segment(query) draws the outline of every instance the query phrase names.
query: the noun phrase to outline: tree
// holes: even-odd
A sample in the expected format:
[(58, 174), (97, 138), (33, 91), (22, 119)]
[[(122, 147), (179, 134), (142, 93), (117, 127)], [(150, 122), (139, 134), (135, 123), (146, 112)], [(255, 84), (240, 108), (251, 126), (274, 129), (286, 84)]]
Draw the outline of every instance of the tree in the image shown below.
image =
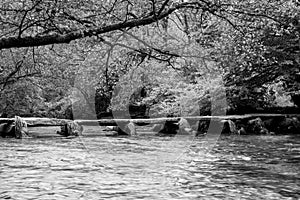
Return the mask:
[(176, 10), (191, 7), (201, 8), (206, 6), (207, 2), (195, 2), (177, 3), (168, 0), (162, 1), (147, 1), (143, 2), (135, 1), (120, 1), (116, 0), (112, 1), (69, 1), (65, 0), (61, 1), (53, 0), (44, 1), (38, 0), (29, 0), (25, 1), (3, 1), (1, 8), (1, 14), (2, 38), (0, 41), (0, 49), (19, 47), (41, 46), (46, 45), (64, 43), (68, 43), (74, 40), (92, 36), (103, 35), (110, 32), (148, 25), (164, 18), (176, 11)]
[[(225, 79), (230, 92), (229, 96), (235, 96), (234, 103), (242, 105), (242, 101), (249, 108), (252, 106), (257, 108), (264, 109), (271, 106), (277, 106), (274, 100), (277, 87), (272, 87), (274, 91), (268, 92), (271, 85), (282, 84), (285, 91), (286, 99), (291, 99), (290, 95), (297, 94), (299, 89), (298, 77), (299, 69), (299, 13), (299, 4), (295, 1), (271, 1), (270, 7), (263, 6), (259, 9), (267, 9), (266, 13), (270, 13), (268, 17), (274, 20), (256, 20), (251, 27), (245, 25), (245, 34), (235, 36), (233, 45), (227, 45), (232, 49), (229, 51), (233, 56), (224, 62), (227, 67)], [(239, 98), (243, 92), (247, 91), (248, 97), (243, 99)], [(241, 108), (245, 111), (247, 109)]]
[[(177, 99), (173, 105), (180, 99), (175, 93), (184, 94), (184, 90), (188, 88), (193, 91), (189, 94), (199, 95), (198, 101), (204, 98), (206, 89), (198, 90), (208, 77), (215, 80), (215, 74), (224, 75), (228, 89), (234, 88), (241, 91), (248, 87), (259, 87), (276, 79), (289, 61), (283, 58), (278, 66), (279, 54), (275, 52), (282, 47), (272, 46), (269, 41), (284, 35), (280, 31), (282, 27), (288, 31), (297, 29), (290, 28), (292, 19), (297, 19), (296, 14), (299, 9), (298, 3), (292, 0), (284, 1), (256, 1), (248, 0), (244, 1), (228, 0), (223, 1), (207, 0), (188, 0), (184, 1), (156, 0), (139, 1), (135, 0), (84, 1), (54, 0), (36, 0), (16, 1), (6, 0), (0, 3), (0, 49), (4, 63), (9, 63), (10, 59), (6, 57), (12, 49), (16, 52), (27, 51), (28, 69), (35, 69), (38, 65), (39, 74), (23, 73), (24, 78), (18, 78), (14, 72), (14, 68), (19, 71), (22, 67), (5, 67), (6, 72), (2, 75), (2, 80), (17, 80), (24, 81), (32, 76), (39, 79), (38, 86), (46, 90), (42, 95), (49, 107), (54, 107), (67, 96), (71, 88), (77, 84), (84, 98), (93, 104), (93, 99), (78, 83), (79, 73), (93, 72), (93, 76), (86, 77), (82, 82), (94, 88), (98, 95), (99, 99), (107, 104), (112, 96), (112, 92), (116, 87), (117, 83), (133, 69), (143, 67), (144, 71), (157, 69), (154, 65), (162, 66), (167, 74), (178, 74), (170, 83), (180, 76), (180, 81), (185, 88), (176, 88), (182, 92), (174, 92), (169, 98)], [(149, 92), (165, 90), (163, 80), (159, 86), (147, 81)], [(297, 31), (293, 31), (290, 41), (296, 46)], [(297, 61), (297, 51), (292, 50), (294, 57), (293, 61)], [(270, 69), (274, 72), (275, 76), (269, 76)], [(277, 30), (271, 34), (273, 27)], [(102, 106), (105, 111), (107, 106)], [(292, 71), (285, 74), (293, 74)], [(162, 101), (169, 99), (164, 97)], [(277, 37), (278, 32), (281, 36)], [(17, 62), (23, 59), (19, 58)]]

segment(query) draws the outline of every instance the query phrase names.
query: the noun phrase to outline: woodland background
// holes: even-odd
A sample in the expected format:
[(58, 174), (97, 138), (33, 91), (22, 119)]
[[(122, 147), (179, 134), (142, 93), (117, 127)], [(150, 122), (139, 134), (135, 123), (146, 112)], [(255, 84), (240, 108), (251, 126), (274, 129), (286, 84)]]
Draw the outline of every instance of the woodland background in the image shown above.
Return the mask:
[[(183, 1), (169, 0), (43, 0), (1, 0), (0, 6), (0, 110), (2, 117), (25, 116), (68, 118), (97, 118), (110, 116), (111, 112), (124, 113), (129, 109), (132, 117), (159, 116), (176, 116), (216, 114), (220, 113), (237, 114), (260, 112), (290, 113), (299, 112), (300, 102), (300, 2), (295, 0), (187, 0)], [(225, 98), (227, 102), (215, 113), (211, 102)]]

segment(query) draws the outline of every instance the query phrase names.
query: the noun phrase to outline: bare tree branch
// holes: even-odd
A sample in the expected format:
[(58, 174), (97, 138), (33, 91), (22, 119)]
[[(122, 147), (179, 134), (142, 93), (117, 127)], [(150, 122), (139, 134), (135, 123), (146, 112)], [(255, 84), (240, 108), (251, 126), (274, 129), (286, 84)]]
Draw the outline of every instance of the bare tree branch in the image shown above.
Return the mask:
[(125, 33), (133, 38), (139, 42), (143, 44), (147, 47), (149, 47), (149, 48), (154, 50), (161, 54), (162, 54), (174, 57), (180, 57), (180, 55), (166, 51), (164, 51), (155, 47), (154, 47), (147, 43), (143, 40), (132, 34), (130, 32), (124, 31)]
[(179, 9), (184, 8), (191, 3), (182, 3), (171, 8), (157, 16), (151, 16), (139, 19), (133, 19), (129, 21), (125, 22), (118, 23), (98, 28), (94, 28), (83, 30), (72, 31), (68, 33), (64, 34), (60, 34), (56, 33), (44, 35), (28, 36), (20, 38), (21, 37), (12, 37), (4, 38), (0, 39), (0, 49), (14, 48), (19, 47), (25, 47), (42, 46), (52, 44), (57, 44), (68, 43), (75, 40), (87, 37), (94, 36), (123, 29), (136, 27), (143, 26), (153, 23), (166, 17), (175, 11)]
[(157, 14), (158, 15), (160, 15), (166, 7), (167, 5), (170, 1), (171, 0), (165, 0)]

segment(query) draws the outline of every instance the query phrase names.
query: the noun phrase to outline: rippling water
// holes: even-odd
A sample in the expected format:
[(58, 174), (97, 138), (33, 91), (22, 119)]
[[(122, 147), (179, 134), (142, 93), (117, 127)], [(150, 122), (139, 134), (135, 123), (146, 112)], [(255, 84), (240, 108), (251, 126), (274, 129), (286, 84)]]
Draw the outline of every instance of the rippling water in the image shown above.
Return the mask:
[(0, 199), (117, 199), (300, 199), (300, 136), (221, 136), (214, 148), (208, 153), (203, 152), (203, 138), (197, 138), (191, 142), (176, 140), (171, 137), (161, 137), (145, 135), (143, 136), (122, 138), (112, 137), (54, 138), (37, 138), (20, 140), (12, 139), (0, 139)]

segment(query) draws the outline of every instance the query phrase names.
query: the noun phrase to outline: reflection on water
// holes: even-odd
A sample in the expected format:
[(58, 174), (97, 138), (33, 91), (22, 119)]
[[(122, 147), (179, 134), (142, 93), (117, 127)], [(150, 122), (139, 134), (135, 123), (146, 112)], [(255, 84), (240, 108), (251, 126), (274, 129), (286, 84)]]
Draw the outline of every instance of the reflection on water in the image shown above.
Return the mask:
[(169, 137), (140, 136), (129, 138), (105, 137), (89, 137), (68, 139), (64, 138), (39, 138), (22, 140), (10, 139), (0, 139), (0, 146), (0, 199), (111, 199), (300, 199), (300, 137), (292, 136), (222, 136), (213, 150), (207, 154), (203, 154), (201, 144), (204, 138), (197, 138), (188, 146), (184, 143)]

